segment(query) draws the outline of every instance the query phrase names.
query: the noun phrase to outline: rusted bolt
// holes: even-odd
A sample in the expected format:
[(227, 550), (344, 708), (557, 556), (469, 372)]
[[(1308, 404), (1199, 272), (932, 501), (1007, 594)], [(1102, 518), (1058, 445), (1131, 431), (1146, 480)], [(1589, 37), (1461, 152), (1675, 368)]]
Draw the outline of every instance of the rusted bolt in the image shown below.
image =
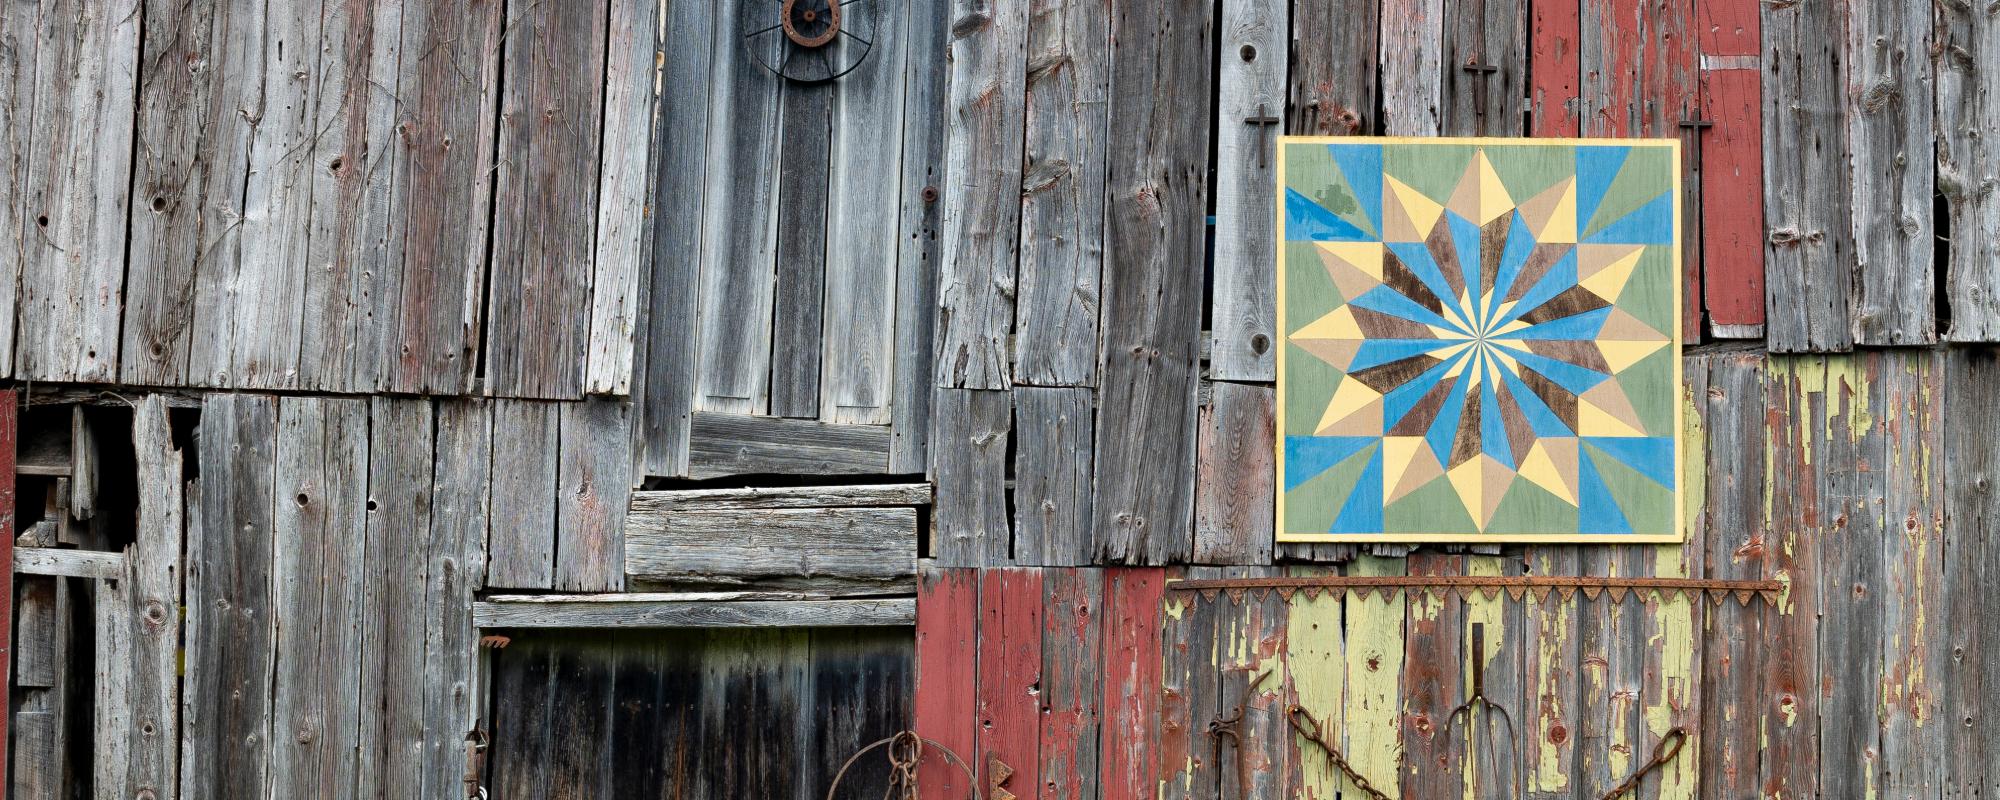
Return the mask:
[(939, 193), (935, 186), (927, 186), (922, 189), (921, 196), (925, 203), (933, 203), (938, 199)]
[(1548, 739), (1550, 743), (1558, 745), (1562, 744), (1568, 739), (1568, 732), (1566, 726), (1560, 724), (1556, 724), (1550, 727), (1548, 735)]

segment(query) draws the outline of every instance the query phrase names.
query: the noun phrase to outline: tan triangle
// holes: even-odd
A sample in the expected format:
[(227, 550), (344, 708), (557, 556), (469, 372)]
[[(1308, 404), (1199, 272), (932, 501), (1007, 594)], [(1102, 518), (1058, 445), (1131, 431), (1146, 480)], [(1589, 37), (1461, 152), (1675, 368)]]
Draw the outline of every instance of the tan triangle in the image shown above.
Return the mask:
[(1482, 226), (1512, 211), (1516, 205), (1498, 176), (1484, 149), (1481, 149), (1474, 160), (1480, 169), (1480, 200), (1479, 215), (1475, 220)]
[(1572, 437), (1556, 437), (1538, 441), (1543, 446), (1555, 468), (1555, 472), (1567, 490), (1558, 494), (1574, 501), (1578, 497), (1579, 465), (1579, 441)]
[[(1634, 271), (1643, 252), (1643, 247), (1636, 247), (1631, 254), (1615, 259), (1586, 275), (1582, 271), (1582, 264), (1580, 259), (1579, 284), (1591, 292), (1608, 301), (1615, 301), (1622, 292)], [(1594, 245), (1582, 245), (1583, 248), (1606, 247)]]
[(1623, 309), (1614, 306), (1606, 317), (1597, 338), (1604, 340), (1627, 341), (1667, 341), (1669, 337), (1641, 321)]
[(1578, 433), (1582, 436), (1611, 436), (1637, 437), (1646, 435), (1635, 411), (1616, 378), (1604, 381), (1579, 397), (1578, 412)]
[(1358, 339), (1323, 339), (1301, 340), (1294, 339), (1293, 343), (1302, 349), (1337, 369), (1347, 371), (1363, 342)]
[[(1382, 431), (1382, 394), (1366, 384), (1350, 377), (1342, 381), (1336, 388), (1315, 428), (1315, 435), (1333, 435), (1328, 432), (1331, 427), (1342, 426), (1352, 428), (1356, 423), (1365, 425), (1367, 410), (1370, 406), (1374, 407), (1372, 428), (1363, 427), (1364, 433), (1347, 435), (1380, 435)], [(1352, 425), (1348, 422), (1358, 416), (1362, 418)]]
[(1575, 241), (1575, 185), (1573, 176), (1565, 178), (1519, 206), (1519, 210), (1537, 242), (1544, 243), (1563, 243)]
[(1290, 338), (1294, 340), (1309, 339), (1349, 339), (1358, 340), (1366, 338), (1354, 316), (1351, 307), (1343, 304), (1291, 334)]
[(1634, 244), (1580, 244), (1576, 246), (1577, 262), (1577, 274), (1580, 280), (1597, 275), (1621, 260), (1635, 258), (1641, 253), (1646, 245)]
[[(1565, 473), (1558, 467), (1550, 449), (1551, 440), (1536, 440), (1519, 466), (1519, 475), (1573, 506), (1578, 502), (1570, 482), (1573, 478), (1565, 479)], [(1567, 439), (1570, 444), (1569, 451), (1573, 461), (1575, 439)], [(1573, 467), (1567, 474), (1574, 476)]]
[[(1385, 430), (1384, 421), (1384, 402), (1379, 396), (1343, 418), (1330, 421), (1323, 419), (1322, 424), (1316, 431), (1315, 436), (1378, 436)], [(1333, 410), (1330, 406), (1327, 413), (1332, 414)]]
[(1415, 439), (1418, 445), (1391, 486), (1391, 490), (1387, 493), (1385, 502), (1394, 502), (1425, 486), (1444, 475), (1442, 464), (1420, 437), (1389, 437), (1389, 439)]
[(1385, 242), (1424, 242), (1442, 212), (1443, 206), (1422, 193), (1393, 177), (1385, 176), (1385, 183), (1389, 190), (1390, 202), (1385, 203)]
[(1465, 170), (1455, 187), (1445, 207), (1467, 220), (1477, 220), (1481, 210), (1481, 158), (1474, 158), (1469, 161)]
[(1515, 472), (1489, 456), (1482, 454), (1476, 460), (1482, 464), (1482, 512), (1477, 522), (1482, 531), (1494, 515), (1502, 499), (1514, 480)]

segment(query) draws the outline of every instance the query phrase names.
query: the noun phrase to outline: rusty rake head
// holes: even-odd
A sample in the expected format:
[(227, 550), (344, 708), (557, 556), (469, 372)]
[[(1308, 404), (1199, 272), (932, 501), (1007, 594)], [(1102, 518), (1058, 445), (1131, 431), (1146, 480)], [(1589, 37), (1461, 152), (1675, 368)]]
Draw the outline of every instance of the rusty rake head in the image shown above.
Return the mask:
[[(1479, 797), (1493, 796), (1489, 788), (1500, 776), (1486, 776), (1486, 767), (1505, 772), (1508, 793), (1498, 796), (1519, 797), (1521, 792), (1516, 731), (1509, 710), (1484, 694), (1484, 624), (1474, 622), (1472, 626), (1469, 657), (1472, 685), (1471, 695), (1449, 714), (1439, 735), (1440, 748), (1454, 749), (1460, 739), (1468, 749), (1458, 754), (1460, 763), (1466, 763), (1465, 755), (1492, 753), (1496, 755), (1475, 759), (1469, 765)], [(1503, 749), (1507, 752), (1504, 759), (1496, 756)], [(1453, 736), (1454, 729), (1460, 731), (1456, 741)]]

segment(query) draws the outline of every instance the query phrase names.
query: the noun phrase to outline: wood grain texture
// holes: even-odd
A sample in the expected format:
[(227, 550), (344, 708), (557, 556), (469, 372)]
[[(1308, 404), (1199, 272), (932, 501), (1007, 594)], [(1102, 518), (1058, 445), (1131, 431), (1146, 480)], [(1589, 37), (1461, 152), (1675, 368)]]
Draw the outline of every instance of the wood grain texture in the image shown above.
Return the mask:
[(1092, 800), (1098, 796), (1101, 713), (1104, 627), (1103, 623), (1105, 571), (1094, 569), (1043, 570), (1043, 626), (1040, 694), (1044, 708), (1040, 730), (1037, 772), (1042, 782), (1035, 795), (1046, 800)]
[(0, 262), (0, 280), (19, 281), (15, 320), (0, 324), (0, 334), (14, 352), (10, 373), (29, 379), (101, 382), (116, 378), (133, 157), (141, 15), (140, 0), (109, 2), (47, 2), (9, 10), (5, 22), (12, 45), (5, 77), (9, 93), (1, 99), (0, 132), (8, 147), (9, 197), (0, 236), (13, 244), (8, 258)]
[[(979, 571), (970, 569), (937, 569), (925, 564), (920, 571), (915, 614), (916, 664), (913, 731), (967, 758), (977, 759), (978, 736), (976, 694), (978, 683)], [(971, 794), (964, 772), (944, 758), (922, 760), (918, 766), (918, 781), (937, 797), (956, 797)], [(977, 775), (983, 767), (967, 764)]]
[(1109, 20), (1102, 7), (1073, 0), (1031, 0), (1028, 11), (1025, 134), (1019, 240), (1018, 301), (1013, 311), (1015, 376), (1020, 383), (1044, 386), (1088, 386), (1096, 384), (1100, 274), (1104, 257), (1104, 223), (1109, 81)]
[(1193, 561), (1212, 564), (1267, 564), (1272, 560), (1274, 488), (1269, 477), (1275, 474), (1275, 392), (1271, 387), (1217, 381), (1210, 385), (1210, 402), (1202, 407), (1200, 419)]
[(1012, 378), (1008, 341), (1015, 314), (1016, 273), (1022, 207), (1016, 192), (1023, 187), (1025, 74), (1029, 0), (952, 0), (947, 56), (950, 76), (942, 199), (943, 206), (935, 385), (946, 388), (1006, 389)]
[[(1285, 0), (1233, 0), (1223, 3), (1216, 35), (1221, 53), (1216, 72), (1218, 105), (1213, 133), (1215, 150), (1213, 286), (1211, 290), (1209, 374), (1215, 379), (1261, 381), (1276, 380), (1276, 240), (1274, 208), (1277, 204), (1276, 137), (1281, 133), (1287, 90), (1287, 63), (1277, 55), (1285, 50), (1289, 14)], [(1270, 117), (1280, 118), (1276, 125), (1251, 121)]]
[(1445, 0), (1443, 7), (1444, 26), (1441, 81), (1443, 134), (1466, 136), (1518, 136), (1524, 134), (1527, 117), (1528, 55), (1527, 0)]
[(491, 504), (491, 524), (486, 547), (487, 557), (486, 586), (497, 588), (553, 589), (557, 521), (555, 507), (559, 483), (560, 410), (552, 404), (512, 400), (495, 400), (489, 405), (493, 429)]
[(688, 628), (909, 626), (916, 620), (916, 600), (906, 599), (740, 600), (653, 600), (625, 594), (609, 596), (606, 602), (591, 601), (588, 596), (533, 602), (518, 602), (508, 598), (471, 604), (471, 615), (479, 628)]
[(278, 400), (269, 396), (217, 394), (205, 402), (200, 425), (198, 521), (191, 517), (188, 527), (185, 680), (182, 687), (180, 792), (181, 797), (261, 796), (268, 792), (273, 655), (273, 573), (274, 500)]
[(1530, 2), (1528, 27), (1530, 39), (1528, 92), (1528, 135), (1543, 137), (1568, 137), (1578, 135), (1581, 119), (1580, 81), (1582, 77), (1579, 52), (1582, 40), (1580, 0), (1560, 0), (1553, 2)]
[(937, 497), (928, 552), (939, 566), (991, 566), (1011, 563), (1013, 556), (1006, 489), (1007, 458), (1012, 418), (1012, 393), (962, 389), (940, 389), (937, 393), (929, 448)]
[(420, 769), (425, 795), (436, 796), (463, 790), (465, 733), (481, 722), (487, 688), (479, 661), (479, 641), (472, 610), (475, 594), (484, 581), (490, 500), (492, 435), (490, 415), (484, 403), (466, 399), (439, 401), (433, 409), (435, 467), (432, 474), (430, 535), (426, 542), (423, 604), (425, 663), (422, 675), (423, 694)]
[[(1044, 706), (1040, 696), (1043, 677), (1044, 572), (1038, 569), (996, 568), (980, 571), (977, 644), (980, 673), (975, 695), (979, 728), (975, 757), (981, 766), (982, 787), (996, 787), (1018, 794), (1040, 794), (1040, 729)], [(995, 759), (1011, 770), (1011, 778), (994, 772)]]
[(820, 415), (821, 356), (824, 312), (827, 307), (828, 176), (831, 142), (830, 116), (833, 89), (827, 85), (786, 83), (781, 92), (781, 144), (776, 174), (776, 268), (772, 293), (769, 411), (772, 416), (814, 418)]
[(1942, 3), (1934, 6), (1936, 185), (1946, 204), (1947, 219), (1937, 225), (1950, 233), (1946, 279), (1951, 318), (1949, 338), (1955, 341), (1992, 341), (2000, 339), (2000, 271), (1993, 266), (2000, 261), (2000, 200), (1991, 189), (1994, 178), (1988, 166), (1995, 157), (1982, 132), (2000, 127), (2000, 104), (1994, 98), (2000, 87), (2000, 71), (1988, 66), (2000, 48), (2000, 23), (1973, 4)]
[[(1381, 7), (1373, 4), (1358, 5), (1324, 0), (1305, 0), (1291, 5), (1289, 48), (1288, 91), (1285, 132), (1296, 135), (1356, 135), (1374, 132), (1378, 122), (1375, 118), (1379, 90), (1378, 69)], [(1260, 51), (1259, 57), (1268, 58), (1275, 54)]]
[(623, 523), (631, 489), (629, 405), (614, 398), (594, 398), (563, 405), (560, 411), (560, 442), (557, 491), (555, 498), (556, 521), (553, 588), (562, 591), (617, 591), (623, 589)]
[(661, 491), (633, 491), (631, 498), (631, 513), (635, 515), (660, 513), (678, 510), (726, 510), (730, 509), (913, 506), (929, 505), (934, 497), (930, 484), (872, 484), (813, 487), (790, 487)]
[(1714, 124), (1701, 142), (1701, 205), (1703, 304), (1710, 323), (1710, 335), (1716, 338), (1762, 338), (1765, 319), (1764, 233), (1761, 74), (1756, 68), (1703, 70), (1702, 85), (1703, 117)]
[(910, 0), (906, 81), (902, 121), (905, 140), (899, 198), (899, 245), (897, 250), (896, 317), (891, 407), (892, 443), (888, 471), (897, 474), (926, 473), (930, 410), (935, 383), (933, 373), (941, 250), (942, 209), (940, 204), (946, 131), (945, 107), (948, 71), (936, 67), (947, 55), (948, 0)]
[(1951, 601), (1945, 593), (1946, 519), (1951, 510), (1945, 488), (1947, 442), (1943, 425), (1949, 364), (1944, 353), (1922, 351), (1886, 356), (1882, 377), (1885, 411), (1883, 415), (1884, 489), (1881, 562), (1885, 590), (1875, 594), (1881, 614), (1881, 665), (1873, 680), (1880, 706), (1880, 781), (1884, 797), (1920, 797), (1947, 792), (1949, 727), (1944, 723), (1945, 671), (1950, 654), (1946, 638), (1933, 633)]
[(1151, 769), (1164, 749), (1160, 730), (1161, 693), (1152, 689), (1160, 685), (1164, 653), (1161, 636), (1166, 569), (1110, 568), (1106, 570), (1103, 606), (1105, 666), (1102, 675), (1100, 754), (1101, 773), (1099, 797), (1103, 800), (1138, 800), (1157, 797), (1158, 785)]
[(827, 424), (813, 421), (704, 412), (696, 412), (691, 423), (690, 474), (697, 478), (755, 474), (878, 474), (884, 472), (889, 448), (889, 430), (883, 426)]
[(1044, 566), (1086, 565), (1090, 563), (1092, 506), (1090, 474), (1094, 424), (1091, 390), (1083, 388), (1041, 388), (1022, 386), (1013, 391), (1014, 421), (1013, 558), (1017, 564)]
[(1948, 557), (1942, 579), (1944, 595), (1954, 600), (1944, 614), (1945, 644), (1952, 656), (1942, 672), (1945, 693), (1942, 718), (1947, 724), (1944, 783), (1946, 796), (1964, 796), (1990, 792), (2000, 781), (1993, 768), (2000, 763), (2000, 749), (1993, 744), (2000, 722), (1984, 699), (2000, 682), (2000, 661), (1985, 656), (1994, 646), (1995, 629), (1987, 622), (1996, 610), (1991, 594), (1980, 589), (2000, 577), (2000, 554), (1992, 521), (2000, 518), (2000, 502), (1992, 487), (2000, 477), (2000, 459), (1993, 417), (1980, 411), (2000, 401), (2000, 362), (1991, 348), (1971, 348), (1951, 353), (1946, 363), (1945, 415), (1971, 417), (1946, 439), (1943, 448)]
[(641, 280), (646, 271), (651, 143), (657, 103), (658, 62), (664, 5), (630, 0), (609, 0), (601, 157), (590, 308), (590, 323), (583, 390), (592, 394), (630, 394), (633, 367), (632, 354), (640, 306), (644, 301)]
[[(1203, 602), (1195, 593), (1167, 592), (1160, 617), (1161, 673), (1159, 688), (1157, 779), (1162, 800), (1187, 800), (1218, 795), (1222, 765), (1214, 754), (1200, 755), (1211, 745), (1206, 734), (1208, 722), (1226, 715), (1217, 692), (1219, 668), (1218, 620), (1230, 609), (1230, 602)], [(1191, 579), (1214, 579), (1223, 576), (1219, 567), (1186, 567), (1185, 576)]]
[[(1884, 642), (1882, 594), (1867, 587), (1884, 585), (1883, 541), (1887, 522), (1882, 511), (1886, 472), (1860, 468), (1861, 464), (1888, 463), (1883, 427), (1890, 416), (1880, 353), (1858, 353), (1853, 356), (1800, 360), (1801, 381), (1809, 401), (1819, 399), (1825, 427), (1811, 431), (1800, 441), (1813, 455), (1819, 507), (1806, 525), (1821, 564), (1815, 574), (1819, 678), (1817, 733), (1819, 791), (1830, 797), (1864, 792), (1880, 780), (1880, 715), (1866, 719), (1845, 710), (1880, 705), (1881, 652)], [(1811, 381), (1815, 366), (1824, 369), (1824, 384)]]
[(1392, 136), (1435, 136), (1443, 131), (1443, 71), (1447, 65), (1443, 59), (1445, 20), (1444, 0), (1383, 0), (1380, 13), (1382, 27), (1380, 45), (1382, 132)]
[[(1708, 444), (1701, 468), (1707, 470), (1704, 516), (1706, 524), (1705, 574), (1713, 579), (1764, 580), (1775, 528), (1767, 528), (1764, 509), (1765, 391), (1762, 356), (1735, 354), (1711, 357), (1706, 388), (1698, 400)], [(1757, 793), (1761, 745), (1758, 730), (1767, 708), (1761, 690), (1766, 657), (1760, 645), (1772, 615), (1770, 609), (1727, 601), (1709, 604), (1702, 644), (1702, 698), (1698, 760), (1700, 786), (1712, 795), (1737, 796)]]
[(907, 581), (915, 575), (916, 517), (914, 509), (856, 508), (852, 509), (775, 509), (678, 511), (630, 518), (624, 549), (625, 569), (634, 579), (685, 586), (714, 585), (790, 588), (819, 584), (894, 584)]
[(1842, 54), (1846, 40), (1843, 8), (1833, 3), (1800, 3), (1766, 9), (1761, 23), (1764, 44), (1763, 127), (1766, 292), (1768, 346), (1773, 352), (1844, 351), (1853, 346), (1849, 299), (1854, 292), (1849, 231), (1849, 178), (1845, 156), (1849, 142), (1842, 116), (1849, 63)]
[(122, 780), (98, 786), (131, 798), (150, 791), (153, 797), (168, 800), (177, 796), (180, 738), (182, 616), (179, 612), (186, 573), (182, 550), (185, 529), (183, 452), (174, 443), (166, 403), (157, 395), (148, 396), (134, 412), (133, 441), (139, 485), (137, 526), (128, 559), (132, 570), (124, 582), (125, 605), (132, 615), (126, 622), (130, 633), (129, 691), (125, 694), (130, 713), (125, 748), (125, 762), (119, 770)]
[(434, 622), (427, 612), (430, 556), (437, 543), (432, 527), (435, 451), (433, 406), (426, 400), (377, 398), (370, 400), (367, 514), (360, 617), (371, 622), (362, 628), (357, 698), (359, 707), (358, 793), (362, 796), (409, 796), (424, 793), (423, 757), (425, 746), (425, 677), (428, 658), (426, 632)]
[(93, 640), (91, 685), (95, 696), (92, 703), (93, 718), (89, 738), (95, 747), (92, 759), (91, 787), (125, 786), (131, 743), (127, 737), (134, 727), (131, 699), (132, 630), (128, 624), (134, 616), (126, 594), (116, 582), (94, 581), (89, 584), (91, 594), (90, 609)]
[(13, 555), (13, 571), (20, 574), (119, 580), (127, 574), (127, 559), (125, 554), (64, 548), (16, 546)]
[(1206, 4), (1179, 2), (1141, 12), (1121, 11), (1114, 19), (1110, 140), (1120, 145), (1110, 153), (1104, 293), (1100, 410), (1094, 469), (1094, 526), (1099, 537), (1096, 560), (1137, 564), (1162, 564), (1183, 561), (1192, 549), (1193, 464), (1201, 290), (1199, 273), (1185, 266), (1199, 261), (1205, 249), (1206, 166), (1210, 129), (1182, 110), (1209, 95), (1213, 9)]
[(1861, 345), (1915, 345), (1935, 341), (1933, 204), (1935, 165), (1911, 158), (1934, 148), (1931, 64), (1933, 2), (1872, 2), (1854, 5), (1847, 16), (1845, 55), (1847, 72), (1841, 114), (1847, 127), (1855, 290), (1851, 308), (1854, 342)]
[(590, 225), (549, 224), (550, 209), (597, 209), (607, 30), (607, 2), (548, 4), (515, 0), (509, 3), (506, 35), (502, 44), (502, 74), (489, 297), (486, 314), (485, 389), (489, 395), (508, 397), (573, 398), (582, 393), (590, 322), (591, 266), (596, 241)]
[(1839, 376), (1829, 377), (1827, 361), (1819, 356), (1771, 360), (1767, 368), (1767, 437), (1766, 480), (1770, 497), (1766, 505), (1770, 576), (1788, 583), (1765, 630), (1765, 666), (1759, 683), (1765, 734), (1758, 781), (1766, 792), (1817, 794), (1820, 763), (1815, 757), (1823, 708), (1821, 638), (1816, 622), (1820, 614), (1822, 543), (1835, 521), (1826, 514), (1827, 506), (1847, 502), (1847, 497), (1828, 497), (1811, 459), (1816, 447), (1830, 437), (1850, 435), (1845, 425), (1852, 420), (1849, 387), (1841, 387)]

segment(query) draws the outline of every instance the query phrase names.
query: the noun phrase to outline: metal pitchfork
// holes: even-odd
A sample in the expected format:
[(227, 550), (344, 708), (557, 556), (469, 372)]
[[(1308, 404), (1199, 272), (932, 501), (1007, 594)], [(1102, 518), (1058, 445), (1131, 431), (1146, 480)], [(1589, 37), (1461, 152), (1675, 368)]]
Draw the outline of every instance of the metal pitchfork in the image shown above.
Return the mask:
[[(1450, 713), (1440, 734), (1439, 744), (1450, 753), (1454, 727), (1461, 729), (1460, 737), (1470, 746), (1469, 753), (1475, 756), (1470, 771), (1475, 798), (1499, 797), (1514, 798), (1522, 796), (1522, 787), (1518, 764), (1518, 746), (1514, 724), (1508, 709), (1484, 695), (1484, 623), (1474, 622), (1471, 629), (1470, 658), (1472, 689), (1470, 697)], [(1496, 771), (1503, 766), (1509, 777), (1504, 795), (1494, 793), (1486, 776), (1489, 767)], [(1498, 752), (1497, 742), (1505, 742), (1508, 753), (1505, 760), (1490, 755)]]

